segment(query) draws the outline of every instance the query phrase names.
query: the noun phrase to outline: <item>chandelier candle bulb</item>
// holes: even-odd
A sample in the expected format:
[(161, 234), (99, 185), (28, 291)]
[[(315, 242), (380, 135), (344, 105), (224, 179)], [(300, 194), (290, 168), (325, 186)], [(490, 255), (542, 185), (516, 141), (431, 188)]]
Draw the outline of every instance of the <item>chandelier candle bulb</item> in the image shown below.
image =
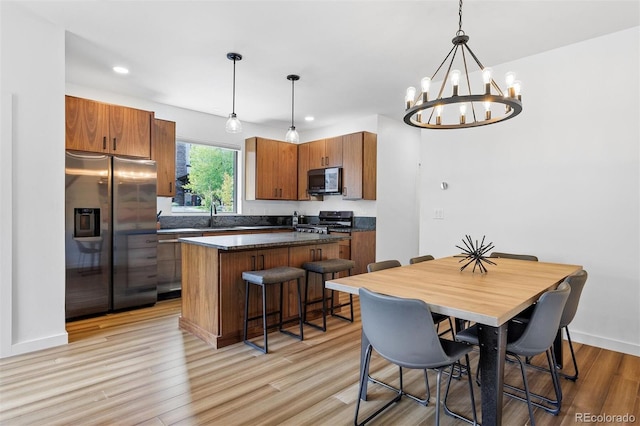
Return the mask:
[(430, 88), (431, 80), (429, 77), (424, 77), (421, 81), (422, 97), (422, 101), (424, 102), (428, 102), (428, 93)]
[(436, 108), (436, 125), (441, 125), (441, 116), (443, 107), (442, 105), (438, 105)]
[(466, 121), (465, 116), (466, 110), (466, 106), (465, 104), (461, 104), (459, 108), (460, 114), (460, 124), (465, 124)]
[(415, 100), (415, 95), (416, 91), (415, 87), (411, 86), (407, 88), (406, 93), (405, 99), (406, 107), (410, 108)]
[(489, 102), (484, 102), (485, 112), (485, 120), (490, 120), (491, 118), (491, 103)]
[(489, 67), (485, 67), (482, 72), (482, 75), (483, 81), (485, 85), (485, 94), (489, 95), (490, 93), (491, 84), (492, 78), (492, 69)]
[(517, 80), (513, 82), (513, 86), (514, 92), (516, 98), (521, 101), (521, 91), (522, 85), (521, 81)]
[(453, 70), (451, 73), (451, 83), (453, 87), (453, 92), (452, 96), (458, 96), (458, 89), (460, 78), (460, 71), (458, 70)]

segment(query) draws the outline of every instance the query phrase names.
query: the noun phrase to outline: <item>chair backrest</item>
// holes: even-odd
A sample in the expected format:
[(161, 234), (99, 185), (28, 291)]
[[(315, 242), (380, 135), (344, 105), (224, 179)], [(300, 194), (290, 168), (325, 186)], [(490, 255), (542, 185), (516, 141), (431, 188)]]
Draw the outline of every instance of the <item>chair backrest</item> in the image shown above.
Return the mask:
[(370, 291), (365, 288), (359, 288), (359, 294), (362, 328), (372, 347), (383, 357), (389, 361), (403, 367), (423, 369), (441, 365), (448, 358), (442, 347), (428, 305), (423, 301), (415, 299), (400, 298), (384, 295)]
[(567, 282), (563, 282), (554, 290), (547, 291), (538, 299), (530, 319), (522, 335), (514, 342), (507, 344), (507, 350), (525, 356), (532, 356), (546, 351), (552, 344), (558, 331), (561, 317), (567, 300), (572, 289)]
[(431, 255), (424, 255), (422, 256), (414, 257), (410, 259), (410, 264), (413, 264), (422, 262), (427, 261), (434, 260), (434, 257)]
[(571, 292), (564, 309), (560, 322), (560, 328), (566, 327), (567, 325), (571, 323), (576, 313), (580, 297), (589, 274), (584, 270), (580, 270), (580, 271), (567, 277), (565, 281), (571, 286)]
[(538, 261), (538, 257), (533, 255), (520, 254), (516, 254), (501, 252), (492, 252), (490, 255), (491, 258), (504, 258), (520, 260), (534, 261)]
[(381, 261), (367, 264), (367, 272), (374, 272), (395, 267), (400, 267), (401, 263), (397, 260), (387, 260), (385, 261)]

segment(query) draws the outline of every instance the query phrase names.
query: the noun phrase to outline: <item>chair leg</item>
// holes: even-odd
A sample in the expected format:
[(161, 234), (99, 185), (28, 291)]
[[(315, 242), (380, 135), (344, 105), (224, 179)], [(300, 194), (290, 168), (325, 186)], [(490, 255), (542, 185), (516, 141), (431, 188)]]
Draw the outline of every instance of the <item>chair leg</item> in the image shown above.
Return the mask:
[(528, 408), (531, 426), (535, 426), (535, 422), (533, 414), (533, 408), (531, 400), (531, 396), (529, 390), (525, 367), (521, 360), (519, 356), (515, 356), (518, 361), (523, 379), (525, 395)]
[(405, 392), (403, 388), (403, 374), (402, 367), (399, 367), (399, 381), (400, 385), (399, 388), (394, 387), (386, 383), (372, 377), (368, 374), (367, 379), (371, 382), (377, 384), (395, 392), (399, 392), (403, 395), (424, 406), (428, 406), (430, 399), (430, 391), (427, 373), (427, 370), (422, 370), (424, 371), (426, 390), (426, 396), (423, 400), (412, 394)]
[(440, 426), (440, 411), (441, 391), (441, 387), (442, 369), (437, 369), (436, 393), (436, 408), (435, 406), (436, 413), (436, 426)]
[(262, 307), (263, 325), (264, 347), (264, 354), (268, 353), (268, 337), (267, 316), (267, 303), (266, 299), (267, 297), (266, 286), (262, 284)]
[(561, 375), (565, 378), (567, 379), (575, 382), (577, 380), (579, 372), (577, 363), (573, 346), (568, 327), (565, 327), (565, 329), (569, 346), (570, 352), (571, 354), (574, 367), (574, 375), (569, 375), (562, 373), (558, 373)]
[(249, 301), (249, 291), (250, 287), (248, 281), (245, 281), (245, 313), (244, 318), (243, 337), (243, 341), (247, 342), (248, 327), (248, 323)]
[[(322, 299), (316, 299), (312, 302), (309, 301), (309, 294), (308, 290), (309, 286), (309, 272), (307, 269), (306, 273), (306, 277), (304, 289), (304, 308), (303, 323), (320, 330), (324, 332), (326, 331), (326, 319), (327, 309), (325, 293), (325, 281), (324, 274), (321, 274), (322, 278)], [(307, 320), (307, 306), (311, 304), (319, 303), (321, 301), (322, 303), (322, 326), (313, 323)]]
[[(470, 394), (471, 404), (473, 412), (473, 420), (467, 418), (449, 409), (447, 403), (450, 386), (453, 378), (453, 371), (455, 367), (455, 364), (451, 365), (451, 372), (448, 380), (443, 406), (445, 413), (451, 416), (469, 423), (476, 425), (478, 424), (477, 416), (477, 412), (475, 406), (475, 398), (473, 388), (473, 383), (470, 372), (470, 363), (469, 358), (467, 353), (465, 356), (466, 368), (469, 373), (467, 375)], [(458, 368), (462, 369), (461, 364)]]
[[(399, 401), (403, 395), (399, 391), (395, 397), (373, 413), (360, 423), (358, 421), (358, 417), (361, 399), (362, 398), (358, 397), (354, 421), (354, 425), (358, 426), (363, 425), (367, 423), (383, 411), (393, 404)], [(361, 395), (364, 385), (368, 379), (369, 375), (369, 369), (372, 350), (373, 349), (370, 344), (367, 348), (364, 359), (364, 365), (362, 369), (362, 373), (360, 379), (358, 395)]]
[[(517, 392), (526, 394), (527, 398), (524, 398), (520, 395), (505, 391), (505, 395), (529, 404), (529, 400), (532, 406), (538, 407), (556, 416), (560, 412), (562, 399), (562, 392), (559, 381), (555, 364), (555, 358), (552, 347), (546, 353), (549, 369), (541, 368), (539, 369), (543, 371), (550, 372), (554, 389), (556, 399), (554, 400), (538, 394), (505, 383), (504, 387)], [(514, 354), (509, 354), (515, 358), (521, 367), (526, 367), (531, 368), (532, 366), (527, 364), (519, 357)], [(535, 400), (530, 399), (535, 397)]]
[(303, 340), (303, 327), (302, 310), (302, 306), (301, 285), (301, 278), (296, 279), (297, 287), (297, 294), (298, 304), (299, 320), (300, 340)]

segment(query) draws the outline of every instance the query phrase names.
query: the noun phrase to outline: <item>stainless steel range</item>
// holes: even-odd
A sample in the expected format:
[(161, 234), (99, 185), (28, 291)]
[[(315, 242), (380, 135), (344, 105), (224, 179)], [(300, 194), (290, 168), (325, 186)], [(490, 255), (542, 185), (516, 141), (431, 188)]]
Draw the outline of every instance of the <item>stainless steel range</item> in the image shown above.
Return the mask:
[(297, 232), (302, 232), (324, 234), (328, 234), (331, 230), (352, 228), (353, 224), (353, 211), (319, 211), (319, 222), (312, 224), (298, 224), (296, 227)]

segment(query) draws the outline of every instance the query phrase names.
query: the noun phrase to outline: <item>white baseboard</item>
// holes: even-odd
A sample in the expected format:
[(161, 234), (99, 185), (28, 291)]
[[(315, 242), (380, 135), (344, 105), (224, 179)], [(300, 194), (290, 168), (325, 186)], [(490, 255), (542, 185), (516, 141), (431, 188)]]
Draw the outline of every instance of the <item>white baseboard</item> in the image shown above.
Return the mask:
[(9, 353), (2, 353), (2, 358), (18, 355), (59, 346), (68, 344), (68, 335), (66, 331), (65, 332), (54, 336), (50, 336), (40, 339), (12, 344)]
[(640, 356), (640, 344), (636, 344), (612, 339), (607, 337), (593, 335), (572, 330), (569, 326), (571, 335), (572, 341), (609, 350), (628, 354), (636, 356)]

